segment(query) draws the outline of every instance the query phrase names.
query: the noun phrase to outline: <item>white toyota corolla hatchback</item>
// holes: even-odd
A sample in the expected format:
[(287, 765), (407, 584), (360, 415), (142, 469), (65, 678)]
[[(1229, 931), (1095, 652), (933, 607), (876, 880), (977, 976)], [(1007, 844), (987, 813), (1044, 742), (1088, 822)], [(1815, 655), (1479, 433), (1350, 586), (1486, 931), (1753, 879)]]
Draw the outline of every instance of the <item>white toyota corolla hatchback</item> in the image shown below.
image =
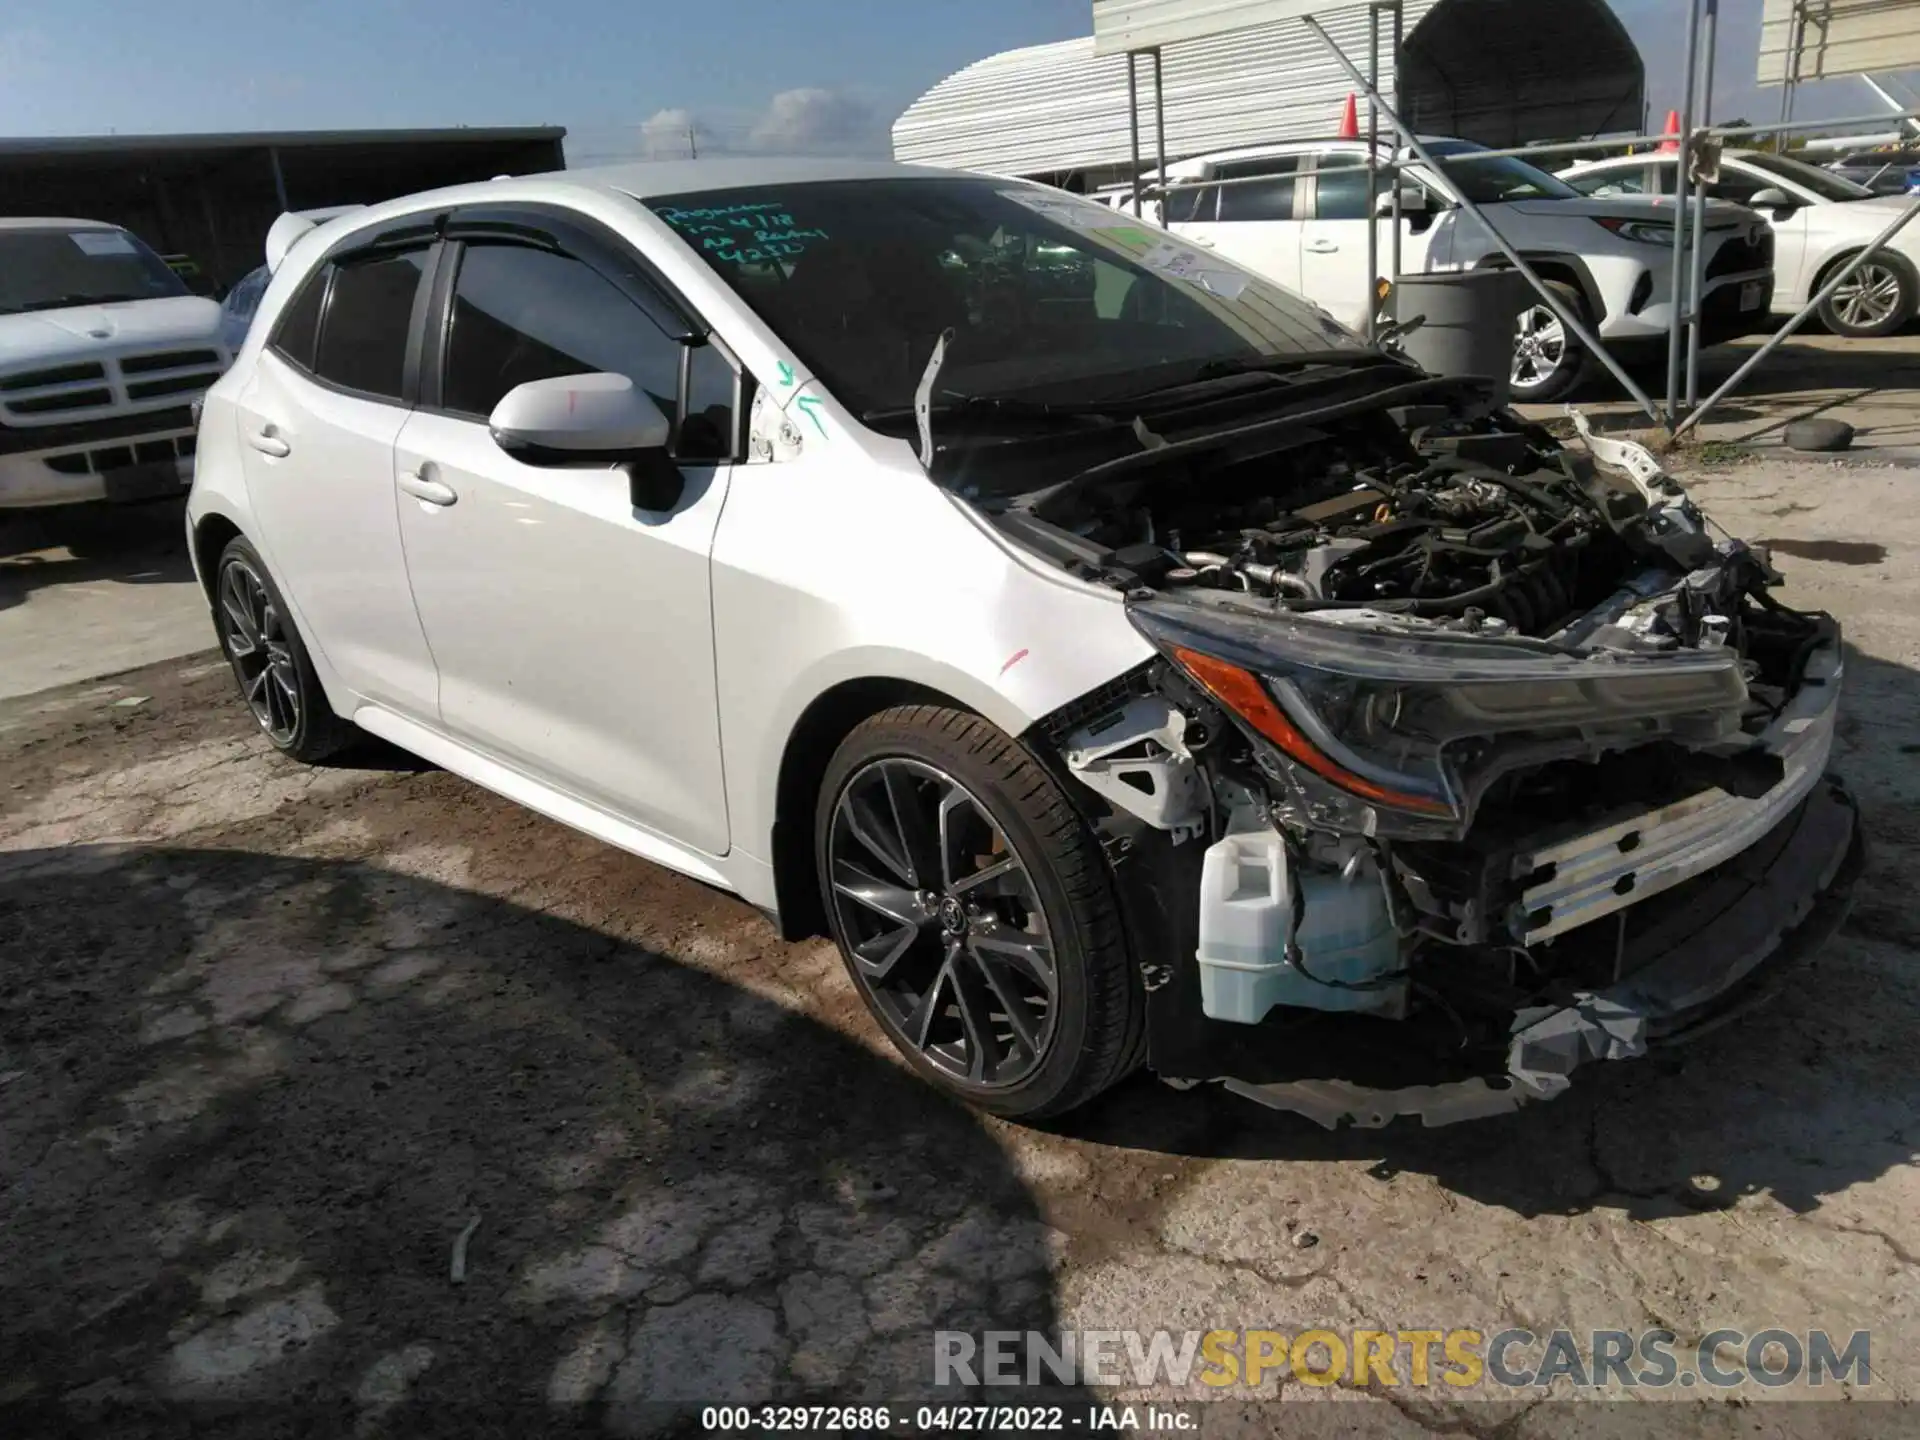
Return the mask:
[(1559, 1093), (1574, 1067), (1676, 1041), (1749, 999), (1839, 924), (1860, 856), (1853, 803), (1827, 772), (1842, 661), (1834, 622), (1780, 605), (1765, 552), (1710, 536), (1696, 507), (1641, 449), (1597, 438), (1571, 449), (1495, 404), (1484, 382), (1423, 376), (1270, 282), (1109, 209), (1027, 183), (873, 163), (678, 162), (487, 182), (274, 229), (271, 281), (237, 363), (206, 397), (188, 526), (220, 639), (260, 730), (286, 754), (315, 762), (364, 730), (638, 855), (739, 893), (791, 935), (830, 933), (873, 1016), (920, 1074), (990, 1111), (1059, 1113), (1146, 1064), (1171, 1081), (1214, 1080), (1325, 1120), (1464, 1119)]

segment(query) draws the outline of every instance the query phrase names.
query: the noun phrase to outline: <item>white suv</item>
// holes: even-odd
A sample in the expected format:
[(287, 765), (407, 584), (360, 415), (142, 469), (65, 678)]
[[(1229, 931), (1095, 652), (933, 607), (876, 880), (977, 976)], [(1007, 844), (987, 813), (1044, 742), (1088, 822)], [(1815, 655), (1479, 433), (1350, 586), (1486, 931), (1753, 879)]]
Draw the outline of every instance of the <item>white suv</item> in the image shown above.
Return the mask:
[[(1789, 156), (1731, 149), (1722, 155), (1717, 179), (1707, 185), (1709, 195), (1751, 207), (1768, 218), (1777, 240), (1777, 283), (1773, 301), (1776, 314), (1793, 314), (1822, 289), (1834, 272), (1875, 238), (1911, 201), (1911, 195), (1879, 194), (1847, 178)], [(1852, 338), (1878, 337), (1898, 332), (1920, 312), (1920, 231), (1910, 225), (1823, 303), (1818, 317), (1831, 333)], [(1612, 200), (1630, 196), (1673, 195), (1677, 164), (1674, 155), (1656, 153), (1619, 157), (1579, 165), (1562, 173), (1563, 180), (1581, 194)]]
[(224, 369), (230, 354), (219, 335), (220, 306), (190, 292), (159, 256), (126, 230), (94, 221), (63, 219), (0, 219), (0, 508), (40, 507), (90, 500), (137, 500), (181, 494), (191, 480), (195, 440), (191, 406)]
[[(1463, 191), (1620, 358), (1634, 362), (1663, 349), (1671, 321), (1672, 208), (1644, 198), (1585, 199), (1562, 181), (1516, 158), (1447, 162), (1481, 147), (1455, 139), (1425, 141), (1444, 173), (1417, 167), (1402, 173), (1402, 271), (1409, 274), (1472, 269), (1508, 263), (1490, 236), (1458, 206)], [(1389, 180), (1381, 175), (1374, 203), (1368, 203), (1363, 140), (1280, 144), (1197, 157), (1168, 168), (1171, 182), (1247, 181), (1175, 192), (1166, 211), (1174, 233), (1240, 262), (1313, 300), (1351, 328), (1363, 326), (1374, 279), (1367, 274), (1368, 214), (1390, 214)], [(1709, 217), (1703, 339), (1710, 344), (1751, 332), (1765, 324), (1771, 302), (1773, 237), (1761, 217), (1731, 204), (1714, 204)], [(1529, 292), (1518, 318), (1512, 393), (1522, 402), (1561, 397), (1579, 382), (1587, 361), (1552, 310)], [(1387, 276), (1391, 265), (1391, 220), (1379, 221), (1378, 275)], [(1109, 191), (1102, 197), (1115, 206), (1128, 206), (1127, 196)]]
[(874, 162), (683, 161), (497, 181), (389, 202), (310, 230), (281, 259), (233, 370), (207, 394), (189, 521), (192, 553), (243, 698), (275, 747), (317, 761), (363, 729), (610, 843), (742, 895), (792, 935), (831, 933), (874, 1019), (919, 1074), (999, 1114), (1042, 1115), (1082, 1102), (1140, 1065), (1334, 1115), (1464, 1118), (1555, 1095), (1584, 1059), (1620, 1059), (1707, 1022), (1837, 925), (1860, 857), (1852, 802), (1825, 772), (1837, 711), (1842, 644), (1832, 620), (1781, 607), (1763, 554), (1711, 538), (1699, 513), (1642, 449), (1600, 439), (1575, 452), (1493, 404), (1483, 381), (1431, 377), (1372, 349), (1282, 288), (1079, 198), (1023, 182)]

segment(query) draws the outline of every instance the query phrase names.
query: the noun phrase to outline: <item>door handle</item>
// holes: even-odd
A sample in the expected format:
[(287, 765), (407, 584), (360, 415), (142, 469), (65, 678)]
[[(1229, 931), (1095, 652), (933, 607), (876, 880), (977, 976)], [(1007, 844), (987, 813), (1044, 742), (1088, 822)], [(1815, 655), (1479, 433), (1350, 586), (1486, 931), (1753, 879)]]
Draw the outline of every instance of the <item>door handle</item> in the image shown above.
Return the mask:
[(266, 425), (256, 430), (248, 430), (246, 438), (250, 446), (262, 454), (275, 458), (285, 458), (291, 454), (291, 446), (277, 431), (272, 425)]
[(1305, 247), (1307, 252), (1317, 254), (1330, 254), (1337, 253), (1341, 247), (1335, 242), (1322, 239), (1317, 239), (1308, 242)]
[(457, 493), (448, 485), (429, 476), (424, 469), (420, 472), (402, 471), (398, 477), (397, 484), (402, 491), (428, 504), (444, 507), (453, 505), (457, 499)]

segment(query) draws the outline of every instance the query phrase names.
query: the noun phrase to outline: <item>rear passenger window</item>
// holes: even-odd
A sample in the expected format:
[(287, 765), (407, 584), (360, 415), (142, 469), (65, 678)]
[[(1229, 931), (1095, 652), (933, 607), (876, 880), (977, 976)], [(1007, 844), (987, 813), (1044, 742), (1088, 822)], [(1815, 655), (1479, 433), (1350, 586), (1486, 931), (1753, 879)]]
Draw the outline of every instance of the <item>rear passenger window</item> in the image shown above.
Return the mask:
[(625, 375), (651, 396), (669, 420), (676, 414), (681, 346), (663, 332), (613, 284), (583, 262), (565, 255), (513, 245), (475, 244), (465, 249), (455, 286), (444, 376), (443, 405), (448, 410), (483, 418), (516, 386), (530, 381), (599, 372)]
[(321, 309), (331, 271), (331, 266), (322, 266), (307, 278), (298, 292), (281, 313), (271, 341), (272, 348), (304, 370), (312, 371)]
[(413, 308), (429, 252), (420, 250), (396, 255), (384, 255), (338, 263), (320, 334), (314, 370), (325, 381), (375, 397), (397, 400), (402, 397), (407, 343), (411, 333)]
[(1295, 177), (1299, 164), (1299, 157), (1278, 157), (1270, 159), (1222, 164), (1214, 171), (1219, 180), (1240, 182), (1222, 185), (1218, 191), (1218, 220), (1223, 223), (1237, 221), (1274, 221), (1294, 219)]

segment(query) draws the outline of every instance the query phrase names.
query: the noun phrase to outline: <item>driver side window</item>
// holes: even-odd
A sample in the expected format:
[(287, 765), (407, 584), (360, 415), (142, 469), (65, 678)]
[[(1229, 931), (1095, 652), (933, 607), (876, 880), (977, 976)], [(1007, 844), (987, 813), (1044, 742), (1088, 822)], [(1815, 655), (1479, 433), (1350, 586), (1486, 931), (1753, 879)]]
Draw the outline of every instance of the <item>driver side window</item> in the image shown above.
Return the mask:
[[(612, 283), (579, 259), (558, 252), (509, 243), (469, 243), (462, 252), (450, 304), (442, 388), (443, 409), (483, 420), (511, 389), (531, 381), (598, 372), (626, 375), (675, 423), (673, 453), (688, 458), (720, 458), (731, 450), (732, 371), (710, 344), (688, 348), (666, 334)], [(690, 408), (679, 420), (684, 357)]]

